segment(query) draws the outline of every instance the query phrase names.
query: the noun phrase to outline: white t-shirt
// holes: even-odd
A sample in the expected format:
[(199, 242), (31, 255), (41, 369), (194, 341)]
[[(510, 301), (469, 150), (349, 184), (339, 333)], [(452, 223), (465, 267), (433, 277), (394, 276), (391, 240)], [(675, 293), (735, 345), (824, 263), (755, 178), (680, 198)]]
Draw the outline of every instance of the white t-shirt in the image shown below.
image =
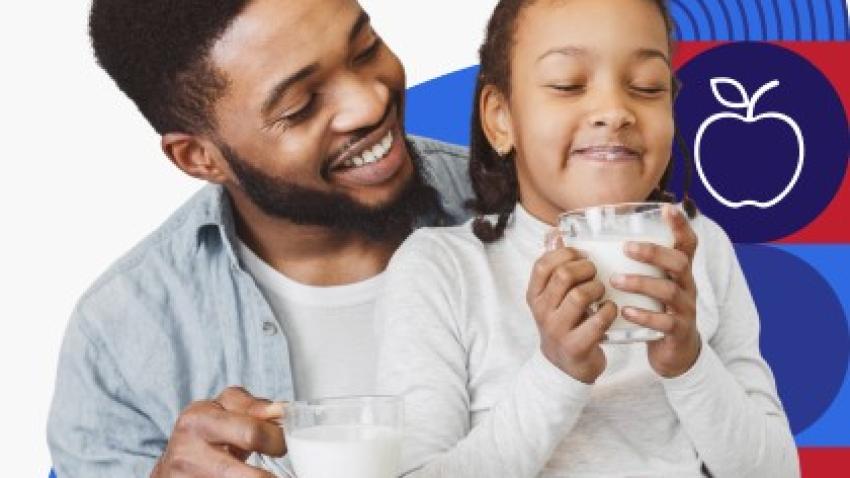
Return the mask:
[(260, 259), (249, 247), (240, 241), (240, 254), (247, 270), (254, 278), (270, 305), (288, 341), (296, 400), (353, 395), (371, 395), (375, 393), (375, 369), (377, 344), (374, 325), (374, 304), (383, 284), (384, 273), (360, 282), (340, 286), (322, 287), (304, 285), (285, 276)]
[(759, 317), (729, 239), (715, 223), (701, 215), (691, 222), (699, 240), (693, 271), (698, 290), (697, 324), (703, 341), (702, 352), (691, 370), (671, 380), (658, 376), (649, 365), (645, 344), (603, 345), (608, 367), (593, 385), (584, 384), (557, 369), (539, 351), (539, 332), (524, 298), (533, 263), (544, 253), (543, 237), (549, 227), (518, 207), (503, 239), (486, 246), (474, 236), (469, 223), (459, 227), (418, 230), (403, 244), (392, 259), (386, 273), (386, 287), (376, 306), (378, 325), (383, 332), (378, 368), (378, 392), (405, 396), (404, 470), (414, 470), (408, 478), (437, 477), (698, 477), (704, 464), (715, 477), (781, 478), (800, 476), (795, 445), (769, 367), (759, 353)]

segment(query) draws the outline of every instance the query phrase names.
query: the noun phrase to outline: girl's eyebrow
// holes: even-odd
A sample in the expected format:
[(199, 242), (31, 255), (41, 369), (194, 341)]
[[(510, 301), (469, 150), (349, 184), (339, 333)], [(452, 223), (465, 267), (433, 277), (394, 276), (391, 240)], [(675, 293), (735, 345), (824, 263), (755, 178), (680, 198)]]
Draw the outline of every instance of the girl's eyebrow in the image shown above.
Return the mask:
[(584, 48), (573, 46), (566, 46), (562, 47), (558, 47), (548, 50), (538, 57), (536, 62), (540, 62), (545, 58), (551, 55), (558, 54), (569, 56), (577, 56), (584, 57), (588, 56), (588, 51)]
[(670, 60), (666, 54), (661, 51), (657, 49), (649, 48), (640, 48), (633, 53), (633, 57), (637, 60), (645, 60), (649, 59), (656, 58), (663, 60), (668, 66), (672, 66)]
[[(574, 46), (564, 46), (550, 49), (540, 55), (536, 61), (538, 63), (548, 56), (555, 55), (562, 55), (574, 57), (585, 57), (589, 56), (589, 51), (585, 48)], [(660, 59), (665, 62), (668, 66), (672, 66), (670, 60), (667, 55), (660, 50), (652, 48), (638, 48), (631, 56), (637, 60), (644, 60), (656, 58)]]

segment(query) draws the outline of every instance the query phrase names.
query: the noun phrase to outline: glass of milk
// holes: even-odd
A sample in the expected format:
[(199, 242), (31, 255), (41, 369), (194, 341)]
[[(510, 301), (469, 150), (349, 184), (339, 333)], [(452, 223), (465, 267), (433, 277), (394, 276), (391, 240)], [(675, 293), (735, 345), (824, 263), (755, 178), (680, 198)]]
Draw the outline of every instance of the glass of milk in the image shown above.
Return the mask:
[[(643, 295), (625, 292), (611, 287), (610, 276), (617, 274), (636, 274), (659, 278), (665, 277), (663, 271), (651, 265), (633, 260), (626, 256), (624, 247), (627, 242), (650, 242), (670, 248), (673, 244), (672, 232), (662, 216), (662, 203), (623, 203), (625, 204), (604, 205), (566, 212), (559, 217), (559, 232), (565, 245), (584, 252), (597, 268), (597, 278), (605, 285), (606, 291), (602, 300), (612, 300), (621, 311), (626, 305), (657, 312), (663, 311), (663, 306), (659, 301)], [(663, 337), (663, 333), (639, 326), (618, 316), (606, 334), (605, 343), (629, 343), (655, 340)], [(592, 309), (598, 308), (598, 303)]]
[(364, 396), (323, 399), (295, 402), (287, 406), (283, 423), (289, 458), (297, 478), (396, 478), (400, 472), (400, 461), (403, 415), (403, 403), (401, 398), (386, 396)]

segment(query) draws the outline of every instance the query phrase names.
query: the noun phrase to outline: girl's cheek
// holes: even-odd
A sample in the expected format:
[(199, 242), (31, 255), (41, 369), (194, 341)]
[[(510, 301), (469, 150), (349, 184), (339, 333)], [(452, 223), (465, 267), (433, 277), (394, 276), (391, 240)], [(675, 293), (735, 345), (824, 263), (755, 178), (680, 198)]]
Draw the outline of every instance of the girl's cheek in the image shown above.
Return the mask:
[(536, 116), (535, 121), (534, 134), (549, 147), (557, 149), (563, 149), (569, 146), (574, 129), (574, 121), (570, 118), (565, 116), (562, 111), (557, 111), (552, 114), (546, 114), (546, 112), (542, 112)]

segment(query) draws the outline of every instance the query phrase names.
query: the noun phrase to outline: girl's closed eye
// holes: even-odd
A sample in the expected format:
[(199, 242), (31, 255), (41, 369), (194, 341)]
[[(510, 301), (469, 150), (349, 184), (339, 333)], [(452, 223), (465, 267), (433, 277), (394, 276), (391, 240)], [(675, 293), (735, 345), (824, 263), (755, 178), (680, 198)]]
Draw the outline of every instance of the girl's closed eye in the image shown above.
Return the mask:
[(579, 92), (585, 89), (585, 85), (581, 84), (552, 84), (547, 87), (560, 92)]
[[(669, 88), (662, 86), (646, 85), (648, 86), (632, 85), (628, 88), (640, 93), (650, 95), (654, 95), (667, 92)], [(587, 87), (582, 84), (549, 84), (547, 87), (558, 92), (573, 93), (582, 91)]]
[(631, 85), (630, 88), (635, 91), (647, 95), (653, 95), (653, 96), (668, 92), (669, 88), (665, 86), (659, 85)]

